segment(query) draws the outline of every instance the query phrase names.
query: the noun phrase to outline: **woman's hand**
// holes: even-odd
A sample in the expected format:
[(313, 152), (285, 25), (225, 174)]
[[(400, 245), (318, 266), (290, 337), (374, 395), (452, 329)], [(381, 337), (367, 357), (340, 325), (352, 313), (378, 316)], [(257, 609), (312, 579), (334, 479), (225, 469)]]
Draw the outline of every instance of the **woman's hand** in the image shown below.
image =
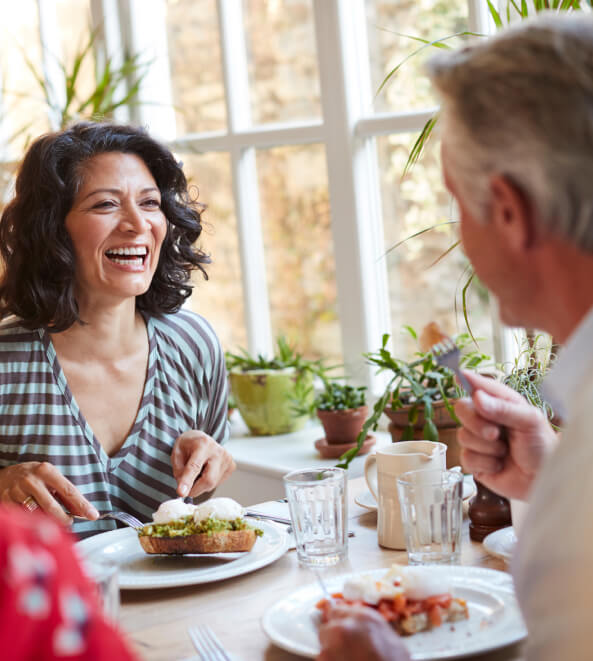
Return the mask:
[[(471, 399), (462, 399), (455, 403), (455, 411), (463, 426), (458, 432), (458, 440), (463, 449), (461, 458), (464, 469), (474, 474), (477, 479), (494, 492), (509, 498), (526, 499), (532, 484), (545, 458), (556, 446), (557, 436), (542, 412), (509, 387), (494, 380), (465, 371), (465, 375), (476, 389)], [(500, 438), (501, 425), (506, 428), (508, 443)]]
[(328, 613), (329, 619), (326, 623), (322, 624), (319, 630), (319, 637), (321, 645), (321, 652), (317, 658), (318, 661), (359, 661), (363, 659), (367, 661), (409, 661), (410, 657), (408, 652), (400, 638), (389, 624), (375, 610), (362, 606), (352, 606), (340, 605), (332, 608)]
[(178, 483), (177, 493), (182, 497), (194, 497), (214, 489), (234, 471), (235, 463), (231, 455), (219, 444), (202, 431), (190, 430), (178, 437), (173, 448), (171, 456), (173, 474)]
[(33, 498), (40, 508), (64, 524), (69, 526), (72, 522), (72, 517), (66, 513), (65, 508), (72, 514), (94, 520), (100, 515), (95, 508), (57, 468), (48, 462), (25, 462), (7, 467), (0, 470), (0, 501), (15, 503), (21, 505), (29, 498)]

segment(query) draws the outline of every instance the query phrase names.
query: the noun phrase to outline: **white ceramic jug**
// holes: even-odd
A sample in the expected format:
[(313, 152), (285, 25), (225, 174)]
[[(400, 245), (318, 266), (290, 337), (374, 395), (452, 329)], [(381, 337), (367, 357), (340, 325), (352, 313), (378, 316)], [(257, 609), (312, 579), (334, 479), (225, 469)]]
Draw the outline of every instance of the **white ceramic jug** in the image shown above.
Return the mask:
[(411, 441), (402, 441), (380, 448), (374, 453), (367, 456), (365, 463), (365, 478), (371, 492), (377, 501), (378, 531), (378, 541), (381, 546), (393, 549), (406, 549), (396, 481), (399, 475), (410, 470), (425, 469), (445, 469), (447, 445), (441, 443), (424, 440), (413, 440)]

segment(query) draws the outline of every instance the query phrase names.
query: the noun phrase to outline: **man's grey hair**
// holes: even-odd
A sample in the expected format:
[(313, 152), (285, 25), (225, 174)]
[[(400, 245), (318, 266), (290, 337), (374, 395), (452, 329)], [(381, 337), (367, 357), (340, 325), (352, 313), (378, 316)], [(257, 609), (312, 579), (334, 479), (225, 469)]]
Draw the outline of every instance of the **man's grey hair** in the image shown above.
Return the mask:
[(479, 220), (486, 220), (490, 197), (490, 177), (499, 174), (511, 180), (535, 206), (537, 219), (550, 231), (575, 243), (582, 249), (593, 252), (593, 16), (580, 13), (568, 15), (546, 14), (520, 24), (472, 46), (447, 55), (433, 57), (428, 64), (429, 74), (442, 99), (443, 136), (447, 146), (446, 155), (449, 175), (469, 212)]

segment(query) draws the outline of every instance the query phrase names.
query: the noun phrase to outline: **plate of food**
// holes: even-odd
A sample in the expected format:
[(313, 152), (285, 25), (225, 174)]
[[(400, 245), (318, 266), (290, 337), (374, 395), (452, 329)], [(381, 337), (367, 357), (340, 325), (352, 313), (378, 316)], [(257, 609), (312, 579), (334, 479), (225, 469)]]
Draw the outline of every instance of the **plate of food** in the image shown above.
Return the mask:
[(139, 529), (127, 528), (101, 533), (77, 543), (77, 547), (82, 558), (92, 562), (115, 562), (119, 568), (119, 584), (121, 589), (147, 589), (207, 583), (245, 574), (270, 564), (279, 558), (288, 550), (289, 540), (285, 527), (268, 521), (256, 520), (248, 523), (243, 516), (243, 508), (233, 500), (226, 498), (214, 498), (197, 506), (188, 504), (179, 499), (164, 502), (155, 513), (152, 522)]
[[(375, 512), (377, 508), (377, 502), (371, 491), (367, 489), (357, 495), (354, 499), (357, 504), (364, 508)], [(462, 497), (464, 501), (470, 498), (476, 491), (475, 483), (474, 483), (472, 475), (465, 475), (463, 480)]]
[(510, 562), (517, 542), (517, 538), (513, 527), (509, 526), (498, 530), (486, 536), (482, 543), (487, 552), (496, 557), (503, 558), (506, 562)]
[[(394, 565), (390, 570), (382, 569), (334, 577), (326, 581), (328, 589), (338, 600), (360, 602), (379, 611), (401, 635), (413, 661), (459, 658), (495, 649), (522, 640), (527, 634), (515, 597), (511, 575), (506, 573), (484, 568), (457, 566), (441, 566), (403, 567)], [(311, 658), (319, 655), (318, 629), (324, 616), (325, 601), (318, 584), (311, 584), (300, 589), (276, 603), (265, 612), (262, 623), (263, 629), (274, 644), (292, 653)]]

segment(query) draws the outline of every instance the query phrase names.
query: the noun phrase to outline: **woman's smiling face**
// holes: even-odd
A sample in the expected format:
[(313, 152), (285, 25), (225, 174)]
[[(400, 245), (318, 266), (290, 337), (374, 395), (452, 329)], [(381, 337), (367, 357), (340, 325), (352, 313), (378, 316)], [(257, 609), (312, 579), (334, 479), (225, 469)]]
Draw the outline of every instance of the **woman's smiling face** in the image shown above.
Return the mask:
[(143, 294), (148, 290), (157, 266), (161, 247), (167, 231), (167, 221), (160, 207), (161, 194), (150, 171), (142, 159), (131, 153), (107, 152), (93, 157), (83, 165), (82, 184), (65, 219), (65, 226), (73, 242), (75, 257), (75, 293), (80, 309), (91, 304), (114, 303)]

